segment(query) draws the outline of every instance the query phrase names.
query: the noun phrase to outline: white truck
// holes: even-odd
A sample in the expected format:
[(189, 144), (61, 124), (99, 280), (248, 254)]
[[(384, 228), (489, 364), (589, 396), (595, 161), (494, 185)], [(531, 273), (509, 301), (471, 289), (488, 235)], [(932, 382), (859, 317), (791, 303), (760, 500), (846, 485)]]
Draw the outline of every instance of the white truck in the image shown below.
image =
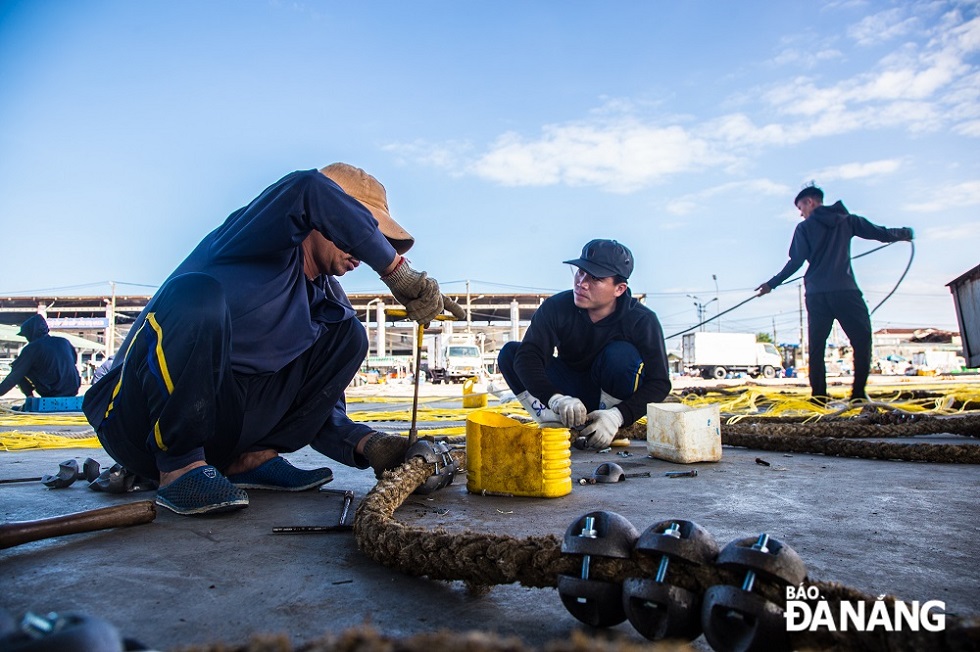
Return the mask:
[(696, 332), (683, 335), (682, 346), (682, 363), (685, 369), (698, 370), (703, 378), (724, 379), (729, 372), (744, 372), (753, 377), (775, 378), (778, 369), (782, 369), (782, 358), (775, 346), (767, 342), (757, 342), (754, 333), (726, 333)]
[(482, 353), (473, 334), (440, 334), (429, 337), (424, 343), (427, 354), (428, 369), (427, 375), (434, 384), (453, 382), (463, 382), (468, 378), (485, 375)]

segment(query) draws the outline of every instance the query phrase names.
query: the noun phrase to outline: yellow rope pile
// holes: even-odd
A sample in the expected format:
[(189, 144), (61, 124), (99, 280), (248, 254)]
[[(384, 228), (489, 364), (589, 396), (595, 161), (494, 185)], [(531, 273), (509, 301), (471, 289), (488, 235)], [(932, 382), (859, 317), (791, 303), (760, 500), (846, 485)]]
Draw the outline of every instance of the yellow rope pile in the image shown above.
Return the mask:
[(16, 411), (4, 406), (0, 406), (0, 451), (17, 451), (39, 449), (84, 448), (100, 448), (101, 446), (94, 432), (83, 415), (79, 413), (27, 413)]
[[(721, 413), (729, 418), (731, 424), (749, 416), (764, 418), (795, 417), (809, 417), (817, 419), (829, 416), (849, 417), (859, 415), (865, 404), (848, 405), (844, 399), (832, 399), (825, 407), (811, 402), (808, 389), (749, 386), (750, 387), (704, 389), (697, 391), (681, 391), (681, 402), (695, 408), (717, 403)], [(953, 385), (873, 386), (870, 391), (871, 405), (893, 409), (912, 414), (953, 415), (980, 409), (980, 383)]]
[[(747, 385), (734, 387), (724, 386), (676, 390), (667, 400), (678, 401), (695, 408), (717, 403), (729, 426), (748, 418), (761, 421), (794, 420), (812, 422), (828, 418), (847, 418), (859, 415), (863, 406), (850, 406), (840, 399), (822, 407), (810, 402), (808, 388)], [(57, 431), (58, 427), (88, 427), (85, 418), (81, 413), (24, 413), (0, 406), (0, 451), (60, 448), (99, 448), (99, 443), (91, 429), (79, 432)], [(910, 414), (957, 415), (980, 410), (980, 382), (948, 383), (916, 383), (915, 384), (873, 385), (869, 388), (873, 405)], [(429, 407), (434, 403), (443, 404), (462, 400), (462, 396), (441, 396), (420, 400), (417, 419), (421, 436), (465, 436), (465, 425), (460, 425), (474, 409), (459, 407)], [(411, 399), (402, 397), (369, 396), (349, 398), (348, 404), (386, 404), (388, 409), (362, 409), (348, 412), (354, 422), (407, 424), (401, 434), (407, 434), (411, 417)], [(483, 409), (505, 414), (525, 413), (519, 403), (513, 400), (507, 403), (492, 405)], [(638, 434), (636, 438), (645, 438), (646, 420), (644, 416), (630, 429)]]

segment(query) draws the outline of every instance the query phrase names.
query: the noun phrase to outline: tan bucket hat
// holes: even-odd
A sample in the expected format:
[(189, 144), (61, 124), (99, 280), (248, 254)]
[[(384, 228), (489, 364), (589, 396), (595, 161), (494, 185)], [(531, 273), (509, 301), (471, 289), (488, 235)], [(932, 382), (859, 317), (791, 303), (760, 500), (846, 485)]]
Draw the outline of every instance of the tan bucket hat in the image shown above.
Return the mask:
[(364, 170), (348, 164), (337, 162), (323, 168), (319, 171), (338, 184), (345, 192), (359, 201), (373, 214), (379, 225), (379, 229), (400, 255), (405, 253), (414, 245), (414, 238), (391, 217), (389, 212), (385, 188), (376, 178), (368, 174)]

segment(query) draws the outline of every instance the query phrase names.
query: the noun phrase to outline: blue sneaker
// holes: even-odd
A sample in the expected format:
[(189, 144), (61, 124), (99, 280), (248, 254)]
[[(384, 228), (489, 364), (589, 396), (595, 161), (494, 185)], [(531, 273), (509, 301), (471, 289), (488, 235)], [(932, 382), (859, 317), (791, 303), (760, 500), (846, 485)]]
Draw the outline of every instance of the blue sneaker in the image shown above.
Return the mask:
[(172, 483), (158, 490), (156, 503), (182, 515), (190, 515), (231, 511), (247, 507), (249, 502), (246, 492), (230, 483), (214, 466), (206, 465), (192, 470), (180, 477)]
[(228, 480), (237, 487), (244, 489), (253, 489), (296, 492), (312, 489), (332, 481), (333, 477), (331, 469), (326, 467), (309, 470), (299, 469), (293, 466), (284, 458), (276, 456), (252, 470), (227, 476)]

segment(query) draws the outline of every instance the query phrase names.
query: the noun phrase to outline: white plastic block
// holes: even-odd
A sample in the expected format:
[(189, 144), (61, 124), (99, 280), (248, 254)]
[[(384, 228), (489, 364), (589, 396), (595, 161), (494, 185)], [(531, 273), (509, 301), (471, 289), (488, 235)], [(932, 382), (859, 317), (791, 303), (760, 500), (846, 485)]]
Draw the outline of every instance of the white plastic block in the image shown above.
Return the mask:
[(647, 407), (647, 449), (652, 457), (679, 463), (710, 462), (719, 461), (722, 456), (720, 429), (720, 413), (718, 405), (695, 408), (679, 403), (658, 404), (650, 403)]

